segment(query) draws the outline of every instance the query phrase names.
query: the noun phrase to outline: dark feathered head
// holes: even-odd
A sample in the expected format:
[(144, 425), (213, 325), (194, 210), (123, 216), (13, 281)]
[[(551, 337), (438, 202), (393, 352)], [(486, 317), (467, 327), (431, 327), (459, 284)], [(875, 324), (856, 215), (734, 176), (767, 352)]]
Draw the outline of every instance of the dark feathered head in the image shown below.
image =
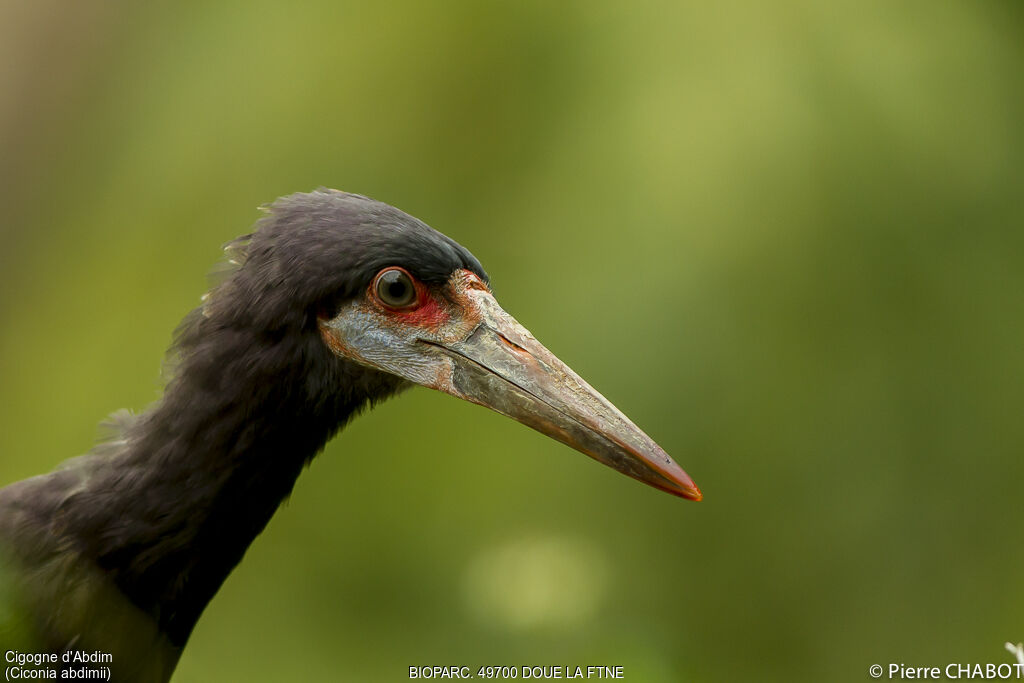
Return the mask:
[(363, 292), (383, 267), (400, 264), (416, 279), (430, 285), (443, 285), (457, 270), (466, 269), (488, 283), (488, 277), (478, 260), (464, 247), (415, 218), (391, 206), (360, 195), (322, 189), (314, 192), (289, 195), (264, 208), (269, 214), (257, 223), (253, 233), (237, 239), (226, 248), (229, 258), (228, 277), (220, 276), (222, 287), (207, 303), (220, 315), (243, 320), (267, 329), (308, 321), (333, 310), (347, 300)]
[[(197, 326), (185, 335), (193, 340), (212, 339), (199, 328), (238, 329), (276, 339), (299, 339), (351, 366), (437, 389), (508, 415), (635, 478), (691, 500), (702, 496), (692, 481), (669, 456), (610, 403), (547, 350), (529, 332), (501, 308), (492, 295), (485, 270), (469, 251), (410, 215), (366, 197), (327, 189), (289, 196), (274, 202), (253, 233), (228, 247), (237, 266), (210, 295)], [(290, 357), (310, 355), (309, 347), (299, 347)], [(350, 371), (348, 381), (360, 380)]]

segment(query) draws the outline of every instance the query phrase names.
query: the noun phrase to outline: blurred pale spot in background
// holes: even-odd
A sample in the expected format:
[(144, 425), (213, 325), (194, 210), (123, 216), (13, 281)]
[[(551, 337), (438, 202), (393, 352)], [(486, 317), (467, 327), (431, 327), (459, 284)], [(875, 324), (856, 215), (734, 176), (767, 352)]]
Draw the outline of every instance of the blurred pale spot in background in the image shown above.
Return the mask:
[(485, 623), (514, 630), (542, 627), (557, 629), (576, 629), (599, 610), (608, 586), (609, 563), (606, 555), (598, 546), (583, 539), (548, 535), (538, 535), (509, 540), (482, 551), (470, 561), (465, 577), (464, 586), (467, 605), (475, 617)]

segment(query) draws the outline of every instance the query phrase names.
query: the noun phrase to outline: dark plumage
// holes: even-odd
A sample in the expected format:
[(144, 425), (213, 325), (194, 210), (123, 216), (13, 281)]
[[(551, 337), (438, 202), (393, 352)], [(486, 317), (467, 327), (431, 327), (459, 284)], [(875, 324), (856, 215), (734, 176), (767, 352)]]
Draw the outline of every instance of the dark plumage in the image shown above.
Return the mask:
[[(163, 397), (140, 416), (116, 415), (118, 436), (51, 473), (0, 489), (0, 581), (15, 587), (0, 591), (0, 649), (19, 647), (31, 651), (99, 650), (113, 654), (114, 680), (167, 680), (202, 610), (292, 488), (303, 467), (345, 422), (367, 405), (389, 397), (414, 381), (492, 407), (651, 484), (685, 497), (700, 498), (695, 486), (668, 457), (650, 465), (664, 453), (620, 425), (618, 413), (583, 392), (548, 353), (492, 301), (483, 267), (466, 249), (404, 212), (362, 196), (324, 190), (281, 198), (250, 234), (228, 247), (235, 261), (201, 305), (183, 320), (171, 352), (172, 372)], [(392, 306), (380, 300), (375, 278), (387, 269), (407, 272), (416, 297), (410, 305)], [(510, 371), (504, 355), (515, 352), (534, 354)], [(554, 367), (559, 377), (533, 377)], [(483, 348), (485, 335), (498, 342)]]

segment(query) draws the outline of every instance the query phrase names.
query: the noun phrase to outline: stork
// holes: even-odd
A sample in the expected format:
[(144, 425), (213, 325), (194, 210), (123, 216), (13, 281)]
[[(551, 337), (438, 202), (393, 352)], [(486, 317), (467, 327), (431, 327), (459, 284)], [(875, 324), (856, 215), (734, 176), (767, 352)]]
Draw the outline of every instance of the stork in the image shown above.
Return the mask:
[(300, 472), (346, 422), (362, 410), (416, 383), (501, 412), (645, 484), (690, 500), (703, 497), (691, 478), (648, 436), (548, 350), (496, 303), (484, 268), (468, 250), (409, 215), (365, 196), (324, 189), (277, 199), (250, 233), (227, 246), (231, 266), (199, 306), (182, 321), (170, 353), (173, 370), (161, 399), (137, 416), (117, 414), (118, 435), (52, 472), (0, 488), (0, 651), (45, 654), (67, 668), (65, 653), (102, 652), (114, 681), (168, 681), (201, 613), (293, 487)]

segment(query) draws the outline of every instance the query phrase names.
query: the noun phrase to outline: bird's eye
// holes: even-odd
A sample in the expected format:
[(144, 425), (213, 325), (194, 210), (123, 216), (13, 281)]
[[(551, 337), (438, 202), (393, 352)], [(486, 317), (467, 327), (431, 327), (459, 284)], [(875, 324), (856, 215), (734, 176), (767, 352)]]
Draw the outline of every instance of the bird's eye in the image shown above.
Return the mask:
[(393, 267), (382, 271), (377, 275), (374, 285), (374, 291), (382, 303), (391, 308), (405, 308), (416, 302), (417, 298), (416, 288), (411, 276), (404, 269)]

